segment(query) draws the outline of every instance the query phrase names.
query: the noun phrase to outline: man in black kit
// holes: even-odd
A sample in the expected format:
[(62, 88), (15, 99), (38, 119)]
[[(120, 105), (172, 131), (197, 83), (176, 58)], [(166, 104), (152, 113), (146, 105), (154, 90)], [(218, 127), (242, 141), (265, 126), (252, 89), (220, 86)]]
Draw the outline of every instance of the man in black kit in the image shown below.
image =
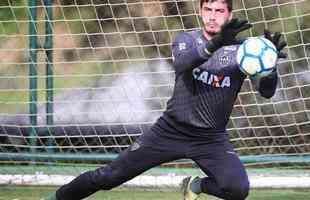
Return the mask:
[[(205, 193), (226, 200), (245, 200), (249, 191), (249, 181), (244, 167), (230, 143), (226, 128), (237, 95), (246, 76), (240, 70), (236, 60), (236, 55), (239, 44), (236, 38), (237, 34), (252, 27), (247, 21), (232, 18), (232, 0), (200, 0), (200, 15), (204, 26), (201, 30), (179, 33), (172, 45), (173, 64), (175, 71), (175, 85), (172, 97), (168, 102), (166, 110), (150, 129), (139, 137), (133, 145), (119, 155), (117, 159), (107, 165), (92, 171), (88, 171), (80, 175), (69, 183), (60, 187), (55, 193), (46, 200), (81, 200), (100, 190), (110, 190), (135, 177), (149, 169), (164, 163), (179, 159), (192, 159), (207, 176), (203, 177), (189, 177), (183, 180), (184, 200), (195, 200), (200, 193)], [(275, 92), (278, 79), (276, 69), (271, 74), (256, 81), (256, 87), (261, 96), (271, 98)], [(265, 30), (265, 37), (273, 42), (277, 48), (279, 58), (285, 58), (285, 54), (281, 51), (287, 44), (280, 41), (281, 33), (272, 34)]]

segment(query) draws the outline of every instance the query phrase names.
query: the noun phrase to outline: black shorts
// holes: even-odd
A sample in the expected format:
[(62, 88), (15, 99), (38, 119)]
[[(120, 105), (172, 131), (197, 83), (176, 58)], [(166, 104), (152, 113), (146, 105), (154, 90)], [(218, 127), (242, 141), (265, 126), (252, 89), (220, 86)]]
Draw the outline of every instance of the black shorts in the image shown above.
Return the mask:
[(215, 136), (207, 139), (196, 140), (180, 139), (176, 139), (169, 137), (165, 137), (165, 133), (157, 133), (151, 130), (150, 131), (141, 136), (136, 142), (136, 144), (132, 145), (128, 150), (124, 152), (124, 155), (120, 156), (120, 160), (127, 159), (127, 167), (129, 162), (132, 167), (134, 176), (136, 175), (135, 171), (143, 172), (148, 169), (161, 164), (179, 159), (192, 159), (208, 177), (213, 177), (219, 184), (223, 183), (224, 184), (229, 180), (235, 180), (237, 184), (240, 182), (240, 184), (247, 183), (248, 179), (245, 169), (229, 140), (228, 136), (224, 134), (220, 134), (219, 137)]
[[(227, 136), (206, 140), (205, 139), (199, 140), (177, 139), (165, 136), (164, 131), (160, 134), (155, 132), (151, 129), (141, 136), (128, 148), (119, 154), (118, 158), (113, 161), (106, 166), (101, 167), (93, 171), (89, 171), (81, 175), (68, 184), (61, 187), (56, 193), (59, 200), (68, 199), (72, 200), (84, 198), (101, 189), (106, 190), (112, 189), (133, 178), (153, 167), (159, 166), (160, 164), (169, 162), (180, 159), (192, 159), (208, 177), (211, 181), (205, 181), (201, 184), (215, 182), (216, 191), (220, 188), (225, 188), (228, 182), (238, 186), (248, 185), (248, 179), (244, 168), (233, 148), (229, 141)], [(220, 192), (214, 192), (206, 191), (219, 196)]]

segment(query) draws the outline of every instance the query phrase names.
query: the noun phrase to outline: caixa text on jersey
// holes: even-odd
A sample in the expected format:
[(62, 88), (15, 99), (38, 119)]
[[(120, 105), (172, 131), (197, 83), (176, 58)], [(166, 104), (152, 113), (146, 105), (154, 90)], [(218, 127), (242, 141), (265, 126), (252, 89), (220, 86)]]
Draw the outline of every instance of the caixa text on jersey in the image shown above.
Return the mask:
[(192, 74), (195, 79), (200, 81), (208, 85), (215, 87), (219, 87), (223, 88), (226, 87), (230, 87), (231, 83), (230, 77), (229, 76), (219, 75), (213, 74), (207, 71), (203, 70), (199, 68), (195, 68), (194, 70), (193, 68)]

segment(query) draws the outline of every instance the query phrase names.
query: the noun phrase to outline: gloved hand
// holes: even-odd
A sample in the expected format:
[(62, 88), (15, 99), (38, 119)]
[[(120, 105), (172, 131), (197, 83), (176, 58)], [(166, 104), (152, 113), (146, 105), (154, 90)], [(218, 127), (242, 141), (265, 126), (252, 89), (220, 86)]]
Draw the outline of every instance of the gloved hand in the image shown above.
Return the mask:
[(218, 33), (210, 40), (206, 49), (209, 54), (211, 54), (223, 46), (232, 45), (237, 43), (236, 38), (237, 34), (252, 27), (252, 23), (251, 25), (247, 20), (240, 20), (237, 18), (233, 18), (233, 19), (227, 22), (221, 27), (221, 31)]
[(273, 43), (276, 47), (278, 55), (278, 58), (287, 58), (287, 54), (283, 52), (282, 51), (287, 44), (285, 41), (280, 41), (282, 34), (279, 32), (275, 32), (273, 36), (272, 35), (270, 31), (266, 29), (265, 31), (264, 29), (264, 37)]

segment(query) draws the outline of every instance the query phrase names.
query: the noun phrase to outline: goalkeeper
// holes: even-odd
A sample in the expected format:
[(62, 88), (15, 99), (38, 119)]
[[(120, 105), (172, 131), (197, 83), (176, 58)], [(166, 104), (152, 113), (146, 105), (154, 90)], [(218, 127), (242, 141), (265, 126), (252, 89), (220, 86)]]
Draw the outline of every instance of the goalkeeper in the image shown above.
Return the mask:
[[(189, 177), (183, 180), (184, 200), (195, 200), (200, 193), (204, 193), (228, 200), (245, 200), (249, 191), (249, 181), (245, 169), (229, 141), (229, 137), (225, 128), (228, 122), (237, 95), (246, 76), (239, 69), (236, 59), (238, 43), (236, 39), (237, 34), (252, 27), (246, 20), (232, 19), (232, 0), (200, 0), (200, 14), (203, 24), (202, 30), (180, 33), (172, 44), (173, 65), (175, 69), (175, 86), (173, 94), (167, 105), (167, 109), (152, 127), (146, 132), (130, 147), (119, 155), (117, 159), (107, 165), (92, 171), (88, 171), (80, 175), (69, 183), (60, 187), (56, 192), (47, 198), (47, 200), (81, 200), (100, 190), (109, 190), (116, 187), (155, 166), (178, 159), (192, 159), (207, 176), (203, 177)], [(257, 89), (262, 96), (268, 98), (272, 97), (275, 93), (278, 77), (275, 69), (271, 74), (256, 81)], [(273, 35), (266, 30), (265, 37), (273, 42), (277, 48), (279, 59), (286, 56), (280, 51), (286, 46), (286, 42), (280, 42), (281, 34), (277, 33)]]

